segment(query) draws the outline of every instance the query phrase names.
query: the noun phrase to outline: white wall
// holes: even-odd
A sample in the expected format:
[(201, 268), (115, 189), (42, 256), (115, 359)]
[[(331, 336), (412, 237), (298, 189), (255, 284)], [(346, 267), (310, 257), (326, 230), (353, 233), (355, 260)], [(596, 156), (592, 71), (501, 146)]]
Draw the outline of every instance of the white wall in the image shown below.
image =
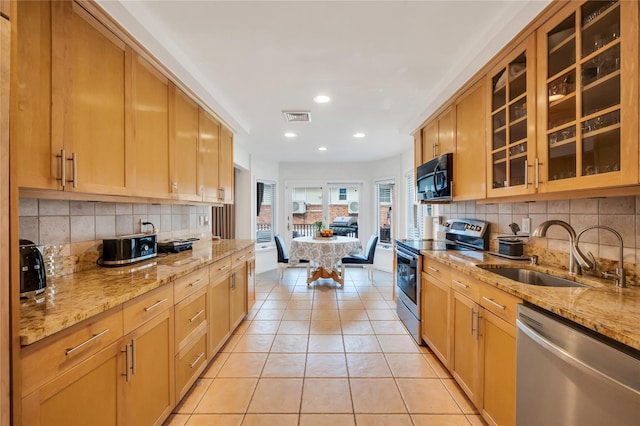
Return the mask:
[[(279, 167), (277, 162), (262, 159), (252, 156), (251, 161), (251, 180), (250, 185), (251, 199), (252, 201), (249, 210), (250, 219), (249, 224), (252, 234), (251, 239), (255, 239), (256, 201), (256, 184), (257, 180), (274, 181), (279, 187)], [(277, 268), (277, 255), (275, 247), (266, 247), (263, 245), (256, 247), (256, 273), (260, 273)], [(276, 229), (279, 229), (278, 216), (276, 216)], [(275, 197), (281, 197), (277, 193)]]

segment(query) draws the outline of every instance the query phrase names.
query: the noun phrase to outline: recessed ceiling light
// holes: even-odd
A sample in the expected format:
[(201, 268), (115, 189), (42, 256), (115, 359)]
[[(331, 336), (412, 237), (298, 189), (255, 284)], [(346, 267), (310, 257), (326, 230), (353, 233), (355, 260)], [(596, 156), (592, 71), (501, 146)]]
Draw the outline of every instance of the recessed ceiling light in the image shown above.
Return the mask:
[(355, 138), (364, 138), (365, 136), (365, 134), (360, 132), (358, 133), (356, 133), (352, 136)]
[(286, 132), (284, 135), (285, 137), (290, 138), (294, 138), (298, 135), (296, 133), (290, 132)]
[(326, 147), (322, 146), (317, 149), (320, 151), (326, 151), (327, 149)]
[(319, 103), (326, 103), (330, 101), (331, 100), (329, 96), (323, 95), (319, 95), (313, 98), (314, 102)]

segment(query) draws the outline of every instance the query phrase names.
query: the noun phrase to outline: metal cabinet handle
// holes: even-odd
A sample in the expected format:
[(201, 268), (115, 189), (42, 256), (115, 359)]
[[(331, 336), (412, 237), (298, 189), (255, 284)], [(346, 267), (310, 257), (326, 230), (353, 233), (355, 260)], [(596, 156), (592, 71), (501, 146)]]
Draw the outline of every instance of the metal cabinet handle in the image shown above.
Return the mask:
[(196, 313), (193, 317), (189, 319), (189, 323), (193, 322), (194, 321), (201, 315), (206, 311), (203, 309)]
[(130, 362), (131, 348), (131, 344), (127, 344), (124, 349), (126, 350), (120, 351), (125, 353), (125, 373), (121, 375), (126, 377), (125, 378), (126, 382), (129, 382), (131, 378), (131, 369)]
[(71, 354), (87, 345), (98, 339), (104, 335), (109, 332), (109, 329), (106, 329), (94, 335), (90, 338), (74, 347), (66, 349), (65, 355), (71, 355)]
[(452, 280), (452, 282), (465, 289), (469, 288), (469, 286), (457, 280)]
[(540, 166), (539, 160), (537, 157), (535, 160), (535, 166), (534, 170), (535, 174), (535, 188), (538, 189), (539, 185), (539, 164)]
[(56, 154), (56, 158), (60, 158), (59, 166), (60, 164), (60, 177), (55, 179), (59, 181), (60, 181), (63, 190), (65, 186), (67, 181), (66, 180), (66, 154), (65, 149), (61, 149), (60, 154)]
[(132, 358), (131, 367), (131, 371), (134, 376), (135, 376), (137, 367), (135, 366), (137, 365), (136, 358), (136, 346), (137, 348), (136, 342), (136, 338), (132, 339), (131, 348), (131, 360)]
[(439, 272), (439, 270), (438, 269), (431, 266), (426, 267), (431, 271), (435, 272)]
[(164, 299), (158, 301), (154, 304), (150, 306), (144, 308), (144, 312), (148, 312), (154, 309), (163, 303), (167, 302), (168, 298), (164, 298)]
[(74, 152), (71, 159), (72, 163), (72, 180), (71, 180), (73, 188), (77, 188), (77, 154)]
[(221, 267), (219, 269), (220, 273), (221, 272), (229, 268), (229, 265), (225, 265)]
[(189, 284), (190, 287), (194, 287), (195, 286), (203, 280), (201, 279), (197, 279), (197, 280)]
[(471, 307), (470, 324), (470, 334), (473, 335), (474, 333), (474, 321), (475, 311), (473, 307)]
[(236, 260), (243, 260), (247, 257), (244, 255), (240, 257)]
[(496, 307), (502, 310), (505, 310), (506, 308), (506, 306), (501, 305), (496, 302), (493, 300), (489, 298), (483, 296), (482, 299), (490, 303)]
[(525, 160), (524, 165), (524, 185), (525, 189), (528, 189), (529, 182), (528, 181), (528, 160)]
[(194, 368), (195, 365), (204, 357), (205, 353), (204, 352), (200, 354), (199, 354), (193, 362), (189, 364), (190, 368)]

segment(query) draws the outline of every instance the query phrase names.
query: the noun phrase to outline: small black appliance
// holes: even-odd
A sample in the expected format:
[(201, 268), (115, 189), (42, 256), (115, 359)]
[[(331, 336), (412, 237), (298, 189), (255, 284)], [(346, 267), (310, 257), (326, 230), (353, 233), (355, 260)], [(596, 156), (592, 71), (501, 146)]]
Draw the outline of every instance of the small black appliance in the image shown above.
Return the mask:
[(132, 235), (120, 236), (103, 240), (102, 258), (98, 263), (103, 266), (119, 266), (126, 265), (153, 258), (157, 256), (157, 234), (134, 234)]
[(21, 297), (28, 297), (29, 294), (37, 295), (45, 291), (46, 285), (46, 274), (43, 256), (41, 250), (43, 246), (38, 246), (31, 241), (24, 239), (19, 239), (20, 257), (20, 289)]

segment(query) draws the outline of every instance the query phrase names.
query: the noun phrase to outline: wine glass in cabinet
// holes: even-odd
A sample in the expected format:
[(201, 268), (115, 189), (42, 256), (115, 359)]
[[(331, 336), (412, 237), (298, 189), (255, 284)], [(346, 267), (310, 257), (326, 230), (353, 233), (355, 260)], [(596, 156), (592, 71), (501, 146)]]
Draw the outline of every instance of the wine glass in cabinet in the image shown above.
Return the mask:
[(625, 1), (588, 1), (580, 3), (570, 3), (538, 30), (538, 130), (538, 156), (540, 164), (539, 192), (544, 192), (599, 188), (638, 183), (638, 78), (637, 74), (638, 56), (638, 3)]
[(490, 116), (489, 133), (487, 140), (488, 164), (487, 191), (489, 197), (535, 193), (534, 179), (531, 173), (534, 169), (536, 155), (535, 138), (535, 104), (534, 99), (535, 89), (535, 37), (531, 36), (517, 47), (498, 65), (489, 72), (487, 85), (490, 92), (488, 97)]

